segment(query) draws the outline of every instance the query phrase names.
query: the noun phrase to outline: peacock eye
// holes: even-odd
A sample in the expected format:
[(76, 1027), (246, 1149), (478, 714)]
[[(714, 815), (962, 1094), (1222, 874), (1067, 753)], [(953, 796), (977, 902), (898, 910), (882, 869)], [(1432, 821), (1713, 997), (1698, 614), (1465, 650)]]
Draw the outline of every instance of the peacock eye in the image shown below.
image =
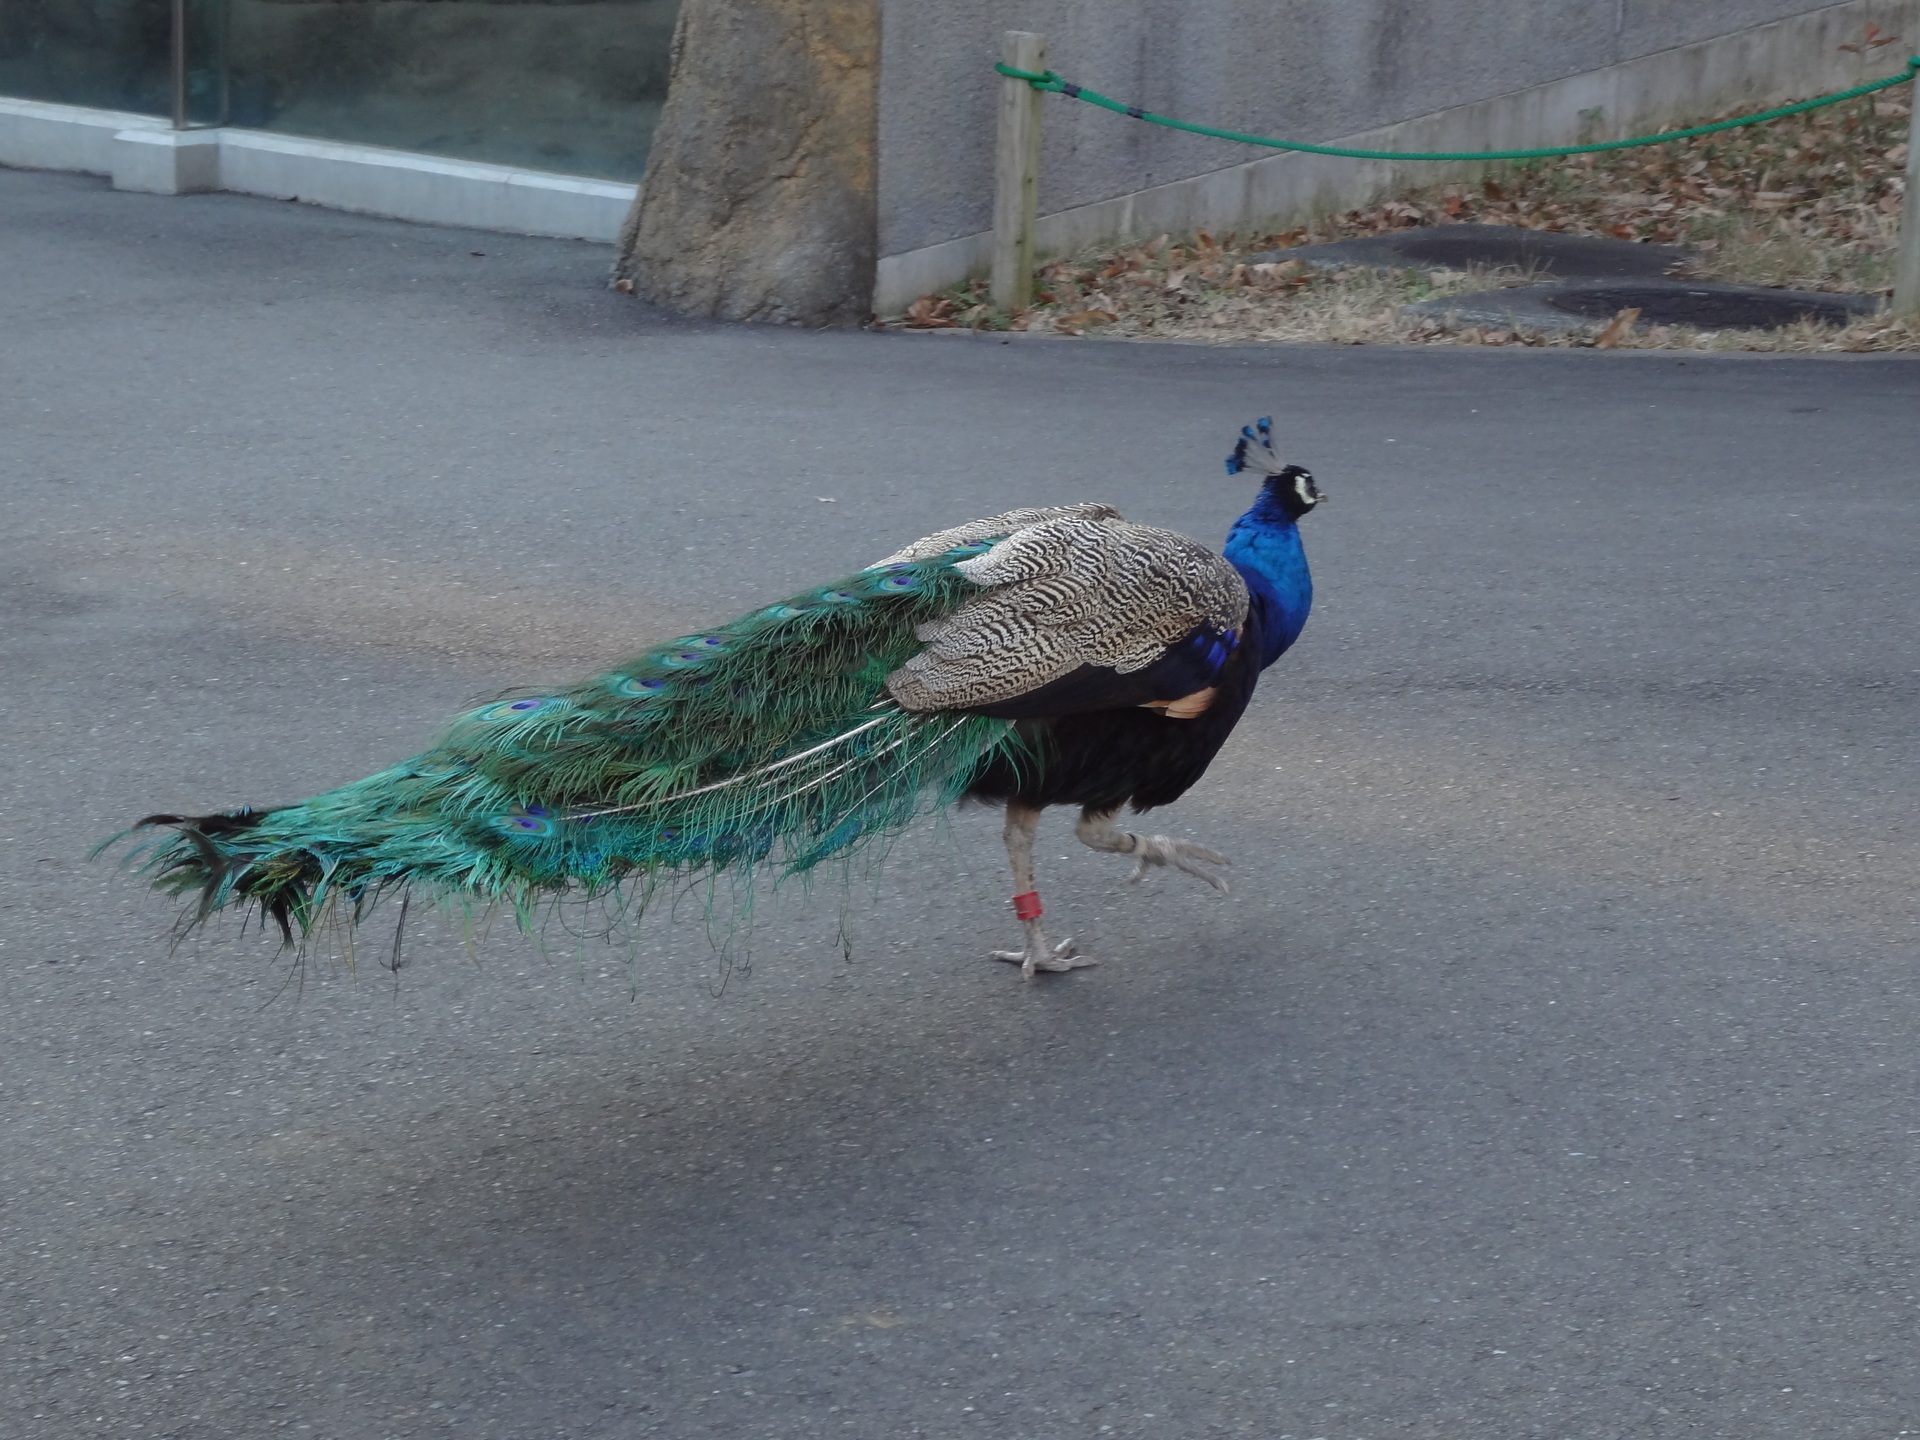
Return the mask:
[(508, 835), (543, 837), (556, 834), (557, 824), (542, 807), (529, 806), (521, 813), (500, 817), (494, 823)]
[(620, 678), (613, 687), (617, 693), (628, 696), (643, 698), (650, 696), (665, 688), (666, 683), (663, 679), (650, 678)]
[(555, 702), (549, 697), (536, 698), (525, 698), (496, 704), (477, 712), (476, 719), (489, 722), (525, 718)]

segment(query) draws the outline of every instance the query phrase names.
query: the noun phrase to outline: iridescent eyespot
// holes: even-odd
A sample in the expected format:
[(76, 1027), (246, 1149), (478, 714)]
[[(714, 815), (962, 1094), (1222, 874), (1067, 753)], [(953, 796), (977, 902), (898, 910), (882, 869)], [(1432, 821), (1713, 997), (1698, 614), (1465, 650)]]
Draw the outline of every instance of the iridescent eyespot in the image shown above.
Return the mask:
[(700, 663), (707, 659), (711, 652), (692, 649), (684, 649), (665, 653), (659, 658), (666, 666), (677, 668)]
[(478, 712), (475, 718), (484, 721), (496, 721), (526, 718), (538, 711), (557, 702), (549, 697), (536, 698), (525, 698), (497, 703)]
[(823, 601), (834, 603), (841, 603), (858, 600), (858, 596), (851, 592), (840, 590), (831, 590), (822, 593), (820, 597)]
[(557, 830), (557, 824), (542, 807), (527, 807), (526, 813), (498, 817), (494, 822), (499, 829), (512, 836), (540, 838), (553, 835)]
[(661, 679), (652, 677), (641, 678), (623, 677), (616, 680), (612, 687), (616, 693), (628, 696), (643, 698), (654, 694), (665, 688), (667, 682)]
[(891, 574), (879, 581), (876, 588), (887, 591), (909, 591), (917, 588), (920, 582), (918, 576), (913, 574)]
[(780, 604), (768, 608), (764, 613), (767, 618), (778, 620), (793, 618), (807, 613), (806, 609), (784, 604)]

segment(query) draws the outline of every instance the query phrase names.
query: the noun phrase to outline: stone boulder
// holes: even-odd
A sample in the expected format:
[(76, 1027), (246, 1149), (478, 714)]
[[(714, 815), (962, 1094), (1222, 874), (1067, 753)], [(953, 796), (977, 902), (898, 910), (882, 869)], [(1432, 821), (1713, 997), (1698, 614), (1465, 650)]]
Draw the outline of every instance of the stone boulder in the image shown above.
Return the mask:
[(645, 178), (621, 239), (615, 277), (639, 296), (685, 314), (808, 326), (857, 325), (869, 319), (876, 258), (877, 93), (880, 29), (879, 0), (684, 0), (674, 39), (668, 97), (652, 143)]

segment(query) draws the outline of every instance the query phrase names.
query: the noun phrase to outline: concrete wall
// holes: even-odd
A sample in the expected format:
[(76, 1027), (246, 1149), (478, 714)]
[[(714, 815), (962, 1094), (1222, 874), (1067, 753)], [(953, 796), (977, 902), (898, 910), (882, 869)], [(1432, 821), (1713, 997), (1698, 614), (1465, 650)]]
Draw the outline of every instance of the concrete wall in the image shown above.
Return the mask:
[[(1443, 149), (1568, 143), (1597, 102), (1612, 133), (1857, 80), (1860, 61), (1833, 48), (1873, 20), (1904, 38), (1872, 56), (1869, 74), (1885, 73), (1920, 46), (1920, 0), (1860, 0), (1824, 7), (1793, 0), (1163, 0), (886, 0), (880, 115), (880, 309), (978, 270), (990, 221), (994, 101), (1000, 32), (1028, 28), (1048, 35), (1050, 66), (1073, 80), (1159, 112), (1254, 133), (1321, 142), (1382, 135)], [(1360, 203), (1379, 186), (1404, 182), (1397, 170), (1273, 154), (1149, 126), (1059, 97), (1047, 101), (1039, 212), (1078, 220), (1041, 226), (1041, 243), (1056, 249), (1132, 228), (1178, 228), (1181, 218), (1215, 225), (1278, 220), (1302, 206)], [(1116, 204), (1118, 198), (1166, 192), (1166, 203)], [(1262, 166), (1305, 182), (1276, 185)]]

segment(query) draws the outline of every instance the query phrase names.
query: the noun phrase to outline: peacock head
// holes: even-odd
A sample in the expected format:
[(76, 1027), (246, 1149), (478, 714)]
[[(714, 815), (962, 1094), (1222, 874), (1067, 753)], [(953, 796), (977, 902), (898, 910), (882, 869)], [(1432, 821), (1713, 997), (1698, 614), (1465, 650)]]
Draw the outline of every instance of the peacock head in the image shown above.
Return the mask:
[(1311, 473), (1299, 465), (1288, 464), (1266, 482), (1265, 490), (1276, 498), (1283, 509), (1291, 519), (1297, 520), (1324, 500), (1324, 495), (1319, 491)]

